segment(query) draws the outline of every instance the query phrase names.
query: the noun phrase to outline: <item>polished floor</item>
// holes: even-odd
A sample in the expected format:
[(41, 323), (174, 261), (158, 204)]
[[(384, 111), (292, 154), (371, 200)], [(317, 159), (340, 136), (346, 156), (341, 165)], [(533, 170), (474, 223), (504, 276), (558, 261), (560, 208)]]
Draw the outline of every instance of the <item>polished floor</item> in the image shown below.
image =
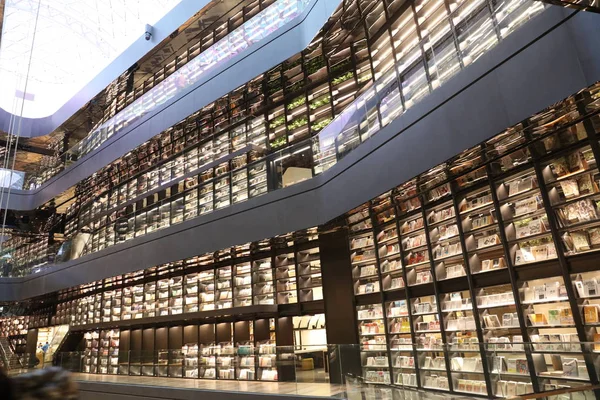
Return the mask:
[(252, 381), (218, 380), (189, 379), (115, 375), (101, 375), (77, 373), (73, 375), (77, 381), (100, 382), (117, 384), (138, 385), (160, 387), (165, 387), (206, 390), (213, 390), (235, 392), (307, 396), (330, 397), (343, 397), (344, 386), (326, 383), (292, 382), (264, 382)]

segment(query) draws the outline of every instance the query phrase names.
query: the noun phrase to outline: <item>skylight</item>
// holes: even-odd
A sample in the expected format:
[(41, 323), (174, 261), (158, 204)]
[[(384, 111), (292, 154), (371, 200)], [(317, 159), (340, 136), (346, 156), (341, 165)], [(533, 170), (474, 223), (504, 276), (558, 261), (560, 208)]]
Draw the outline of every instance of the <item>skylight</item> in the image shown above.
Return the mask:
[[(144, 33), (145, 24), (154, 24), (182, 0), (6, 0), (2, 33), (0, 44), (0, 107), (9, 112), (20, 115), (21, 111), (17, 98), (26, 98), (22, 116), (38, 118), (53, 114)], [(29, 79), (25, 88), (25, 78), (29, 69)]]

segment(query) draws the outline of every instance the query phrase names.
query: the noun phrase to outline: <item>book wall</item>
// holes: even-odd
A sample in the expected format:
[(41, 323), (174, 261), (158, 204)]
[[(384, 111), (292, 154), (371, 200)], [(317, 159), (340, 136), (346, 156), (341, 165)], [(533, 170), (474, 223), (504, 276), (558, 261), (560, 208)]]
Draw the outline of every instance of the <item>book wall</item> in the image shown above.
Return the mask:
[(484, 395), (487, 395), (487, 386), (485, 378), (484, 361), (478, 336), (472, 301), (469, 290), (442, 294), (442, 315), (444, 319), (446, 339), (449, 357), (453, 391)]
[(479, 289), (476, 299), (485, 343), (483, 348), (487, 355), (493, 394), (498, 397), (508, 397), (518, 394), (533, 393), (533, 386), (530, 368), (531, 362), (523, 344), (529, 336), (523, 336), (523, 328), (520, 324), (515, 299), (511, 285), (505, 284), (503, 285), (491, 286)]
[(391, 196), (392, 192), (388, 192), (371, 201), (371, 205), (373, 215), (374, 227), (375, 245), (377, 249), (376, 264), (377, 262), (377, 271), (381, 273), (381, 280), (384, 291), (394, 290), (402, 288), (405, 286), (402, 263), (402, 254), (399, 241), (398, 228), (395, 218), (396, 212)]
[(183, 313), (198, 312), (199, 310), (199, 303), (200, 289), (201, 285), (200, 280), (201, 273), (192, 273), (184, 276), (183, 291)]
[(352, 270), (352, 274), (354, 281), (354, 291), (356, 295), (379, 292), (380, 291), (379, 274), (377, 268), (377, 263), (375, 246), (369, 207), (368, 204), (359, 209), (351, 211), (347, 219), (349, 226), (349, 234)]
[(233, 267), (229, 266), (218, 268), (215, 272), (216, 287), (215, 300), (215, 305), (216, 309), (232, 308), (232, 268)]
[(275, 319), (273, 318), (268, 319), (269, 339), (263, 340), (257, 340), (258, 356), (258, 372), (257, 376), (258, 380), (267, 381), (278, 381), (277, 359), (276, 338), (276, 332)]
[(290, 304), (298, 302), (297, 281), (295, 262), (295, 254), (293, 253), (285, 253), (279, 254), (274, 257), (275, 266), (274, 270), (275, 274), (277, 294), (277, 304)]
[[(598, 283), (600, 279), (600, 273), (596, 271), (584, 272), (572, 275), (571, 276), (577, 298), (577, 302), (583, 316), (583, 322), (588, 336), (587, 339), (595, 343), (600, 341), (600, 286)], [(599, 353), (600, 346), (594, 344), (594, 353)]]
[(93, 331), (91, 332), (87, 332), (84, 336), (84, 355), (82, 359), (83, 372), (88, 373), (94, 374), (98, 373), (98, 365), (99, 345), (100, 331)]
[(200, 356), (198, 343), (189, 343), (183, 345), (181, 352), (183, 359), (183, 376), (186, 378), (198, 378), (199, 368), (199, 358)]
[[(274, 242), (270, 240), (245, 244), (219, 252), (216, 256), (212, 253), (146, 270), (128, 274), (115, 280), (100, 281), (87, 288), (82, 286), (75, 291), (65, 292), (51, 320), (54, 325), (71, 321), (75, 325), (82, 325), (174, 315), (254, 305), (287, 304), (322, 300), (323, 296), (318, 229), (314, 228), (279, 238)], [(215, 268), (198, 270), (206, 266)], [(92, 291), (96, 294), (84, 295)], [(297, 279), (301, 279), (300, 288)]]
[(210, 379), (216, 379), (217, 375), (216, 369), (217, 367), (217, 357), (219, 350), (219, 346), (216, 345), (215, 328), (215, 324), (207, 324), (205, 325), (201, 325), (199, 329), (199, 372), (198, 374), (199, 378)]
[[(366, 82), (371, 79), (370, 56), (363, 31), (357, 32), (357, 42), (348, 44), (341, 40), (344, 35), (337, 35), (341, 28), (338, 23), (326, 34), (333, 36), (328, 40), (330, 45), (339, 45), (339, 50), (331, 54), (323, 54), (322, 38), (316, 39), (307, 50), (291, 58), (269, 73), (252, 81), (190, 116), (185, 120), (146, 143), (124, 158), (127, 162), (126, 167), (115, 178), (113, 185), (125, 187), (126, 196), (116, 196), (112, 208), (161, 184), (174, 183), (196, 166), (201, 165), (249, 142), (264, 143), (260, 138), (264, 134), (265, 119), (271, 131), (279, 134), (279, 127), (285, 143), (278, 143), (279, 138), (271, 137), (271, 146), (274, 150), (286, 143), (296, 142), (318, 132), (330, 122), (333, 116), (339, 114), (353, 98), (357, 90), (355, 74), (360, 74), (359, 82)], [(266, 191), (266, 176), (262, 174), (252, 177), (250, 171), (246, 172), (251, 186), (255, 182), (257, 187), (248, 186), (248, 194), (243, 185), (244, 171), (234, 172), (231, 177), (217, 177), (214, 203), (203, 206), (202, 200), (211, 201), (211, 197), (202, 199), (198, 204), (199, 210), (195, 211), (196, 195), (194, 190), (182, 195), (177, 190), (178, 197), (162, 204), (162, 210), (149, 209), (136, 213), (137, 225), (134, 229), (134, 235), (141, 235), (239, 201), (262, 194)], [(116, 229), (110, 224), (103, 228), (104, 233), (94, 249), (98, 250), (113, 243), (114, 231), (124, 230), (124, 225)], [(264, 79), (273, 108), (261, 117), (252, 113), (262, 107), (265, 96), (259, 91)], [(197, 147), (199, 137), (206, 138), (215, 130), (223, 130), (227, 128), (221, 120), (232, 123), (231, 132), (219, 134)], [(379, 30), (385, 18), (384, 13), (380, 18), (370, 10), (369, 18), (376, 17), (379, 22), (375, 25)], [(377, 116), (372, 108), (367, 125), (372, 125)], [(344, 13), (360, 12), (354, 2)], [(173, 69), (190, 56), (181, 55), (178, 61), (173, 64)], [(360, 127), (364, 137), (370, 136), (369, 128)], [(144, 170), (156, 163), (160, 164), (154, 172)], [(289, 94), (298, 93), (296, 97), (283, 98), (284, 91)], [(331, 72), (333, 81), (327, 81), (327, 72)], [(199, 45), (195, 51), (187, 50), (190, 55), (199, 52)], [(201, 188), (202, 193), (213, 192), (208, 188)], [(225, 184), (229, 184), (229, 202)], [(136, 178), (125, 183), (120, 180)], [(311, 85), (303, 88), (305, 81)], [(327, 156), (335, 156), (330, 151)]]
[(239, 264), (235, 265), (235, 274), (233, 279), (234, 287), (234, 300), (233, 305), (234, 307), (247, 306), (252, 304), (252, 272), (250, 262)]
[[(455, 276), (459, 275), (464, 267), (464, 260), (462, 244), (460, 239), (458, 222), (455, 209), (452, 202), (445, 202), (441, 204), (433, 207), (430, 206), (426, 209), (428, 237), (431, 244), (431, 252), (433, 256), (433, 263), (436, 271), (442, 272), (442, 276)], [(424, 283), (431, 282), (433, 278), (430, 270), (424, 270), (419, 279), (419, 272), (417, 272), (417, 283)], [(414, 249), (422, 254), (427, 250), (427, 242), (422, 233), (417, 243), (425, 247), (418, 247)]]
[[(496, 44), (499, 40), (498, 33), (494, 31), (494, 23), (490, 12), (483, 2), (467, 2), (465, 1), (456, 8), (452, 20), (458, 35), (458, 45), (463, 54), (463, 65), (468, 65), (476, 60), (483, 54)], [(472, 29), (479, 29), (483, 42), (476, 44), (471, 32)]]
[[(291, 144), (299, 141), (309, 136), (309, 130), (308, 121), (309, 119), (306, 94), (303, 90), (299, 96), (294, 98), (285, 106), (285, 110), (288, 142)], [(289, 95), (297, 93), (306, 86), (305, 69), (308, 65), (304, 59), (303, 53), (300, 53), (287, 60), (283, 65), (282, 73), (285, 81), (285, 94)]]
[(236, 341), (236, 379), (241, 380), (256, 380), (256, 354), (257, 352), (254, 345), (255, 341), (254, 332), (254, 321), (242, 321), (234, 323), (234, 334)]
[(418, 362), (420, 385), (426, 389), (435, 389), (444, 391), (448, 391), (450, 388), (448, 368), (448, 358), (443, 337), (441, 333), (439, 311), (436, 296), (431, 295), (418, 297), (410, 300), (412, 311), (412, 318)]
[(97, 373), (102, 374), (117, 374), (119, 365), (119, 330), (104, 330), (100, 331), (98, 352), (98, 366)]
[(386, 318), (388, 326), (388, 331), (390, 339), (389, 344), (394, 383), (403, 386), (417, 387), (417, 376), (415, 359), (418, 359), (415, 351), (410, 319), (408, 303), (405, 299), (386, 303)]
[(528, 331), (530, 339), (533, 344), (532, 355), (535, 367), (535, 373), (544, 385), (561, 385), (569, 382), (580, 381), (589, 381), (589, 375), (582, 352), (582, 348), (578, 345), (579, 339), (565, 284), (561, 276), (527, 281), (522, 286), (520, 290), (524, 312), (527, 317)]
[(106, 291), (103, 293), (102, 308), (102, 322), (107, 322), (120, 320), (121, 316), (122, 308), (122, 289), (117, 289), (115, 290)]
[(357, 306), (357, 313), (360, 348), (361, 363), (363, 371), (363, 377), (367, 383), (391, 383), (387, 341), (385, 323), (385, 318), (382, 305), (380, 304), (373, 305)]
[[(429, 252), (422, 241), (426, 242), (424, 218), (421, 203), (421, 199), (417, 194), (416, 181), (412, 180), (394, 189), (393, 196), (397, 212), (397, 228), (399, 232), (399, 239), (401, 260), (382, 262), (380, 266), (384, 290), (394, 290), (406, 285), (416, 285), (418, 273), (420, 281), (429, 267)], [(403, 276), (402, 269), (405, 269), (406, 276)]]
[(0, 337), (7, 337), (14, 336), (27, 335), (27, 330), (28, 332), (31, 317), (27, 316), (15, 316), (1, 319), (0, 330)]
[(497, 184), (497, 194), (500, 205), (505, 232), (513, 265), (516, 267), (531, 263), (555, 259), (557, 255), (535, 172), (532, 168), (511, 176)]
[[(317, 243), (315, 244), (310, 243), (297, 250), (296, 254), (296, 258), (298, 273), (298, 286), (299, 302), (305, 302), (323, 300), (323, 292), (321, 271), (320, 250)], [(315, 246), (317, 247), (304, 248), (307, 246)]]
[(253, 286), (252, 289), (254, 296), (254, 304), (258, 305), (275, 304), (276, 298), (274, 277), (273, 270), (270, 259), (264, 259), (253, 262), (252, 273)]
[[(173, 315), (182, 314), (184, 306), (183, 287), (183, 280), (184, 280), (182, 276), (174, 276), (168, 279), (169, 289), (169, 293), (168, 314)], [(161, 315), (163, 315), (164, 310), (165, 309), (161, 309)]]
[(542, 172), (550, 201), (557, 220), (561, 241), (564, 247), (565, 255), (573, 255), (596, 250), (600, 244), (598, 225), (598, 184), (600, 177), (593, 151), (589, 145), (586, 145), (541, 165)]
[(454, 268), (446, 269), (446, 277), (450, 271), (450, 277), (465, 276), (467, 267), (472, 275), (507, 268), (503, 246), (501, 242), (501, 233), (490, 187), (484, 184), (483, 188), (469, 192), (462, 196), (458, 206), (467, 250), (468, 265), (458, 264)]

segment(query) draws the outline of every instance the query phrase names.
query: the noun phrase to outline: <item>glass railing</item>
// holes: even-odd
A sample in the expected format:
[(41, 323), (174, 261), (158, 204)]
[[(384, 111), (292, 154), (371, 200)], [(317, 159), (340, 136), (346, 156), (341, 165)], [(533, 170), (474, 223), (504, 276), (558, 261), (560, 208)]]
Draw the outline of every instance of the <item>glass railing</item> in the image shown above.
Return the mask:
[[(491, 12), (483, 2), (476, 2), (464, 4), (423, 33), (423, 39), (402, 52), (411, 56), (407, 59), (403, 59), (388, 71), (338, 116), (312, 140), (314, 170), (317, 174), (328, 169), (417, 103), (460, 71), (475, 61), (520, 26), (543, 10), (543, 3), (538, 1), (520, 0), (508, 0), (496, 3)], [(443, 40), (451, 30), (457, 44)]]
[(50, 165), (42, 163), (28, 170), (26, 181), (31, 183), (23, 189), (30, 190), (40, 185), (63, 170), (75, 160), (96, 149), (111, 137), (142, 118), (157, 111), (158, 107), (187, 90), (206, 76), (206, 74), (242, 52), (254, 44), (262, 41), (299, 16), (309, 5), (314, 0), (278, 0), (194, 58), (135, 100), (116, 115), (92, 130), (88, 135), (60, 157), (54, 158)]
[[(118, 342), (100, 343), (100, 347), (73, 352), (62, 352), (55, 355), (53, 364), (77, 374), (77, 380), (95, 380), (97, 375), (112, 375), (111, 382), (120, 382), (119, 376), (128, 376), (240, 381), (287, 382), (296, 384), (297, 394), (307, 394), (308, 388), (318, 389), (320, 395), (356, 399), (366, 395), (370, 398), (405, 398), (432, 399), (441, 396), (460, 399), (474, 396), (492, 398), (522, 398), (593, 399), (597, 387), (598, 343), (563, 342), (559, 341), (522, 343), (515, 337), (511, 340), (480, 344), (471, 339), (448, 344), (431, 342), (415, 344), (395, 342), (391, 344), (278, 346), (268, 342), (233, 345), (229, 342), (187, 343), (179, 349), (164, 349), (151, 351), (135, 350), (120, 351)], [(152, 381), (137, 380), (136, 384), (153, 385)], [(170, 380), (163, 380), (162, 384), (169, 385)], [(174, 379), (172, 386), (181, 385)], [(123, 377), (122, 383), (130, 383)]]
[(202, 79), (207, 73), (235, 56), (254, 44), (263, 40), (300, 15), (312, 0), (277, 0), (277, 1), (193, 59), (111, 119), (92, 131), (89, 135), (75, 146), (70, 152), (80, 157), (96, 149), (109, 138), (145, 115), (155, 112), (158, 107), (191, 87)]
[[(240, 167), (232, 165), (222, 174), (214, 174), (210, 179), (200, 182), (178, 199), (167, 198), (141, 212), (128, 212), (116, 216), (121, 222), (102, 224), (90, 234), (89, 253), (171, 226), (187, 219), (186, 213), (190, 219), (311, 178), (329, 169), (343, 158), (465, 67), (471, 64), (520, 26), (543, 10), (543, 2), (528, 0), (509, 0), (496, 3), (491, 9), (485, 1), (465, 2), (438, 20), (423, 32), (423, 38), (402, 51), (407, 56), (383, 71), (378, 79), (316, 136), (308, 141), (272, 154)], [(16, 276), (39, 272), (48, 267), (37, 264), (34, 269), (28, 265), (11, 274), (16, 262), (5, 268), (4, 276)], [(280, 3), (299, 14), (309, 0), (301, 2), (287, 1)], [(250, 178), (240, 192), (236, 192), (235, 181), (238, 176)], [(125, 226), (127, 233), (119, 235), (117, 226)], [(171, 179), (169, 184), (175, 184), (182, 179)], [(158, 177), (160, 170), (148, 171)], [(271, 172), (268, 182), (266, 168)], [(136, 111), (145, 109), (137, 106)], [(188, 197), (192, 205), (188, 205)]]

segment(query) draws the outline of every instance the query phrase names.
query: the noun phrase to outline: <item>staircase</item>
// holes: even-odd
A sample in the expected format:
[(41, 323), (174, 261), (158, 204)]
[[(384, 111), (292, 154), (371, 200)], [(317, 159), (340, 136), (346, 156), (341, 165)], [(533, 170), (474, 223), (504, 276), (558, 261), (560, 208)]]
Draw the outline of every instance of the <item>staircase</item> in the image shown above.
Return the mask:
[(7, 337), (0, 337), (0, 364), (4, 367), (6, 371), (10, 372), (12, 370), (28, 369), (34, 366), (35, 359), (35, 355), (21, 354), (15, 354), (13, 350)]

